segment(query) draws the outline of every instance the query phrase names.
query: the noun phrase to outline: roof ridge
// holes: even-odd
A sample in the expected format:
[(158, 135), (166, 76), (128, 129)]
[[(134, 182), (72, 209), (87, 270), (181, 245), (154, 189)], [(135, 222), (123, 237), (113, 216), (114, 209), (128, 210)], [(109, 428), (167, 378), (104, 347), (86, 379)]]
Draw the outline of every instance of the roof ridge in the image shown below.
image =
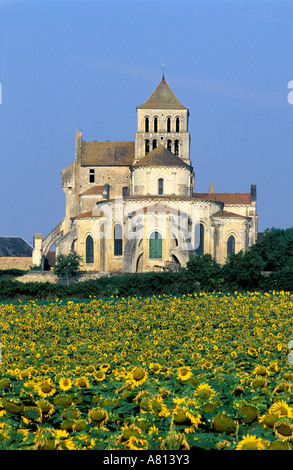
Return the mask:
[(159, 144), (158, 146), (146, 155), (136, 162), (133, 166), (137, 166), (160, 165), (160, 164), (165, 165), (178, 165), (188, 167), (191, 167), (178, 156), (174, 154), (163, 145)]
[(188, 108), (181, 104), (174, 93), (165, 79), (162, 79), (145, 103), (144, 103), (136, 108), (139, 109), (185, 109), (187, 110)]

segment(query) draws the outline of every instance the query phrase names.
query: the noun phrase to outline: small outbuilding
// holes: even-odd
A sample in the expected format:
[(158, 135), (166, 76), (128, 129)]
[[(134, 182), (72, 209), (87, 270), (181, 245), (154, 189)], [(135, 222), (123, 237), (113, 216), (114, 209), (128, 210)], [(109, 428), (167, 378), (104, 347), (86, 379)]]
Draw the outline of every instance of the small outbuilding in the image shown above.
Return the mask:
[(13, 269), (28, 270), (32, 265), (32, 257), (33, 247), (21, 237), (0, 237), (0, 270)]

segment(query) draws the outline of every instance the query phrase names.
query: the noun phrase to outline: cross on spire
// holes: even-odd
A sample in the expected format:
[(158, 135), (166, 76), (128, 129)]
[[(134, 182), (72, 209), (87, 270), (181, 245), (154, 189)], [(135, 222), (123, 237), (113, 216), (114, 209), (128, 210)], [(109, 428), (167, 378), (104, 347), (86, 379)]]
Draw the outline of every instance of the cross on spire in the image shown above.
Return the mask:
[(164, 71), (165, 73), (165, 67), (166, 69), (165, 64), (162, 64), (162, 67), (161, 67), (163, 71), (162, 78), (162, 80), (165, 80)]

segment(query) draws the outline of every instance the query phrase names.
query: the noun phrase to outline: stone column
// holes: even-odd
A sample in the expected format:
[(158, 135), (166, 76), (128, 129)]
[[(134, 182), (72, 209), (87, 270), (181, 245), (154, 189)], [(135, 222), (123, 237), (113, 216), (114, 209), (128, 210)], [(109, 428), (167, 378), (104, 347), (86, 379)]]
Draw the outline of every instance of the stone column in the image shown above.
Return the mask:
[(32, 265), (34, 266), (38, 266), (38, 267), (42, 265), (42, 254), (43, 256), (42, 246), (44, 238), (45, 237), (41, 234), (37, 233), (34, 234), (33, 245), (34, 247), (32, 255)]

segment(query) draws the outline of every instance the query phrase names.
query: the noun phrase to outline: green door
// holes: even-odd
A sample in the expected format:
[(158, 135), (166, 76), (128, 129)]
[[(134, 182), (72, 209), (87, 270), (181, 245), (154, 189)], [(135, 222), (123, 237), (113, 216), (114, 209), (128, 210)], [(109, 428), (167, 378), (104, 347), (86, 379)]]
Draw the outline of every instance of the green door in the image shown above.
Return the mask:
[(156, 231), (152, 233), (149, 240), (149, 257), (150, 259), (155, 258), (162, 258), (162, 237), (159, 232)]

